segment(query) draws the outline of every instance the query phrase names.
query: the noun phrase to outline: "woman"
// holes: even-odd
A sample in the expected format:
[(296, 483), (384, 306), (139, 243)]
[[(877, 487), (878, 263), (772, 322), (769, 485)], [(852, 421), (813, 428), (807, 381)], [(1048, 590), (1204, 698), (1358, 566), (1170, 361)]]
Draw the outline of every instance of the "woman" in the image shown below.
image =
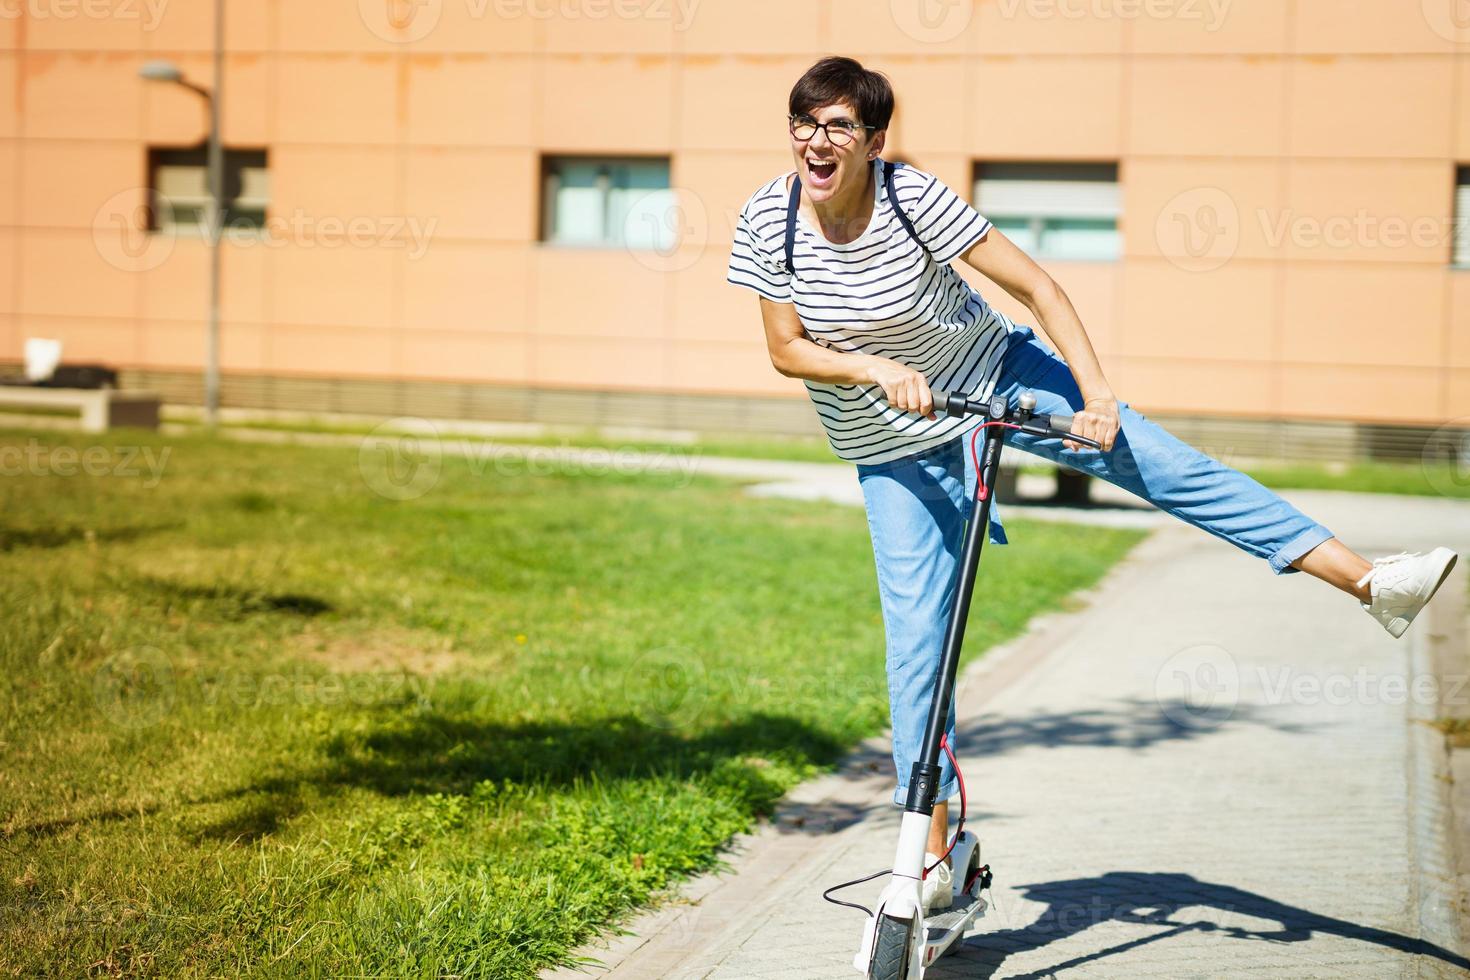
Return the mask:
[[(964, 523), (974, 497), (976, 475), (965, 443), (980, 418), (940, 418), (934, 411), (930, 387), (986, 398), (1033, 390), (1041, 413), (1075, 413), (1071, 432), (1100, 442), (1101, 452), (1075, 442), (1008, 431), (1007, 443), (1117, 484), (1178, 517), (1266, 560), (1276, 574), (1304, 571), (1350, 594), (1397, 638), (1451, 570), (1456, 557), (1448, 548), (1369, 561), (1344, 546), (1333, 534), (1251, 478), (1189, 447), (1115, 397), (1073, 306), (1057, 283), (962, 199), (929, 174), (904, 165), (887, 172), (880, 157), (895, 100), (887, 79), (848, 58), (829, 58), (815, 64), (794, 86), (789, 101), (791, 148), (796, 169), (764, 185), (746, 202), (738, 222), (727, 280), (758, 292), (771, 361), (782, 375), (804, 379), (836, 455), (857, 465), (875, 554), (885, 626), (894, 758), (903, 802), (909, 764), (917, 755), (935, 682)], [(1026, 328), (998, 313), (948, 265), (960, 258), (1025, 305), (1061, 351), (1060, 356)], [(930, 861), (946, 847), (947, 809), (936, 807), (929, 843)], [(953, 771), (944, 759), (940, 801), (954, 792)], [(1005, 544), (1004, 529), (993, 515), (989, 540)]]

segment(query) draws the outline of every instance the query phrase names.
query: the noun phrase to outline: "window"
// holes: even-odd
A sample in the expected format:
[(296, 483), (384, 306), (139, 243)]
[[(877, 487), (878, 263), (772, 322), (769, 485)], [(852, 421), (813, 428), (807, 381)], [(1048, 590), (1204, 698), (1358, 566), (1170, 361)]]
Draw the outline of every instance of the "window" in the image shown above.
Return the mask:
[[(206, 235), (209, 192), (206, 148), (187, 149), (155, 149), (150, 151), (150, 170), (153, 202), (150, 230)], [(225, 232), (256, 232), (264, 227), (269, 197), (269, 180), (266, 151), (225, 149), (224, 154), (224, 202), (223, 225)]]
[(560, 245), (619, 247), (668, 251), (676, 245), (676, 223), (671, 219), (676, 197), (670, 187), (670, 165), (667, 158), (621, 158), (549, 157), (544, 160), (544, 183), (542, 241)]
[(1452, 262), (1455, 267), (1470, 269), (1470, 166), (1460, 166), (1457, 172), (1457, 182), (1455, 202), (1455, 214), (1453, 230), (1453, 253)]
[(1027, 163), (996, 163), (977, 166), (974, 194), (975, 207), (1024, 251), (1039, 260), (1113, 261), (1120, 256), (1118, 225), (1120, 206), (1116, 164)]

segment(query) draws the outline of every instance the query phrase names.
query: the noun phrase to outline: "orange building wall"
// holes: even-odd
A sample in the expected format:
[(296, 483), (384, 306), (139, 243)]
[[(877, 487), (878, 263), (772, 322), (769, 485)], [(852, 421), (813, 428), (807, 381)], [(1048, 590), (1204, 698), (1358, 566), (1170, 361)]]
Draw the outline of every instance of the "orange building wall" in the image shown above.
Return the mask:
[[(1431, 422), (1470, 415), (1470, 273), (1448, 268), (1455, 161), (1470, 161), (1470, 30), (1455, 30), (1450, 0), (1364, 0), (1346, 17), (1340, 0), (1224, 0), (1224, 18), (1209, 24), (1209, 0), (992, 0), (942, 9), (962, 21), (921, 21), (916, 0), (534, 0), (419, 0), (395, 29), (385, 17), (392, 0), (229, 0), (226, 143), (270, 150), (271, 214), (299, 228), (281, 243), (225, 246), (222, 361), (225, 372), (465, 380), (543, 386), (802, 396), (802, 387), (769, 367), (754, 297), (722, 281), (734, 216), (750, 191), (790, 165), (783, 119), (788, 87), (817, 55), (846, 52), (890, 74), (900, 97), (890, 148), (968, 195), (975, 161), (1045, 159), (1118, 160), (1123, 194), (1124, 258), (1112, 264), (1055, 263), (1051, 270), (1073, 296), (1120, 398), (1151, 411)], [(51, 0), (51, 16), (0, 17), (0, 238), (0, 360), (19, 360), (24, 336), (62, 337), (68, 360), (191, 370), (202, 365), (208, 258), (199, 239), (158, 242), (138, 232), (148, 145), (192, 145), (205, 134), (202, 102), (189, 92), (136, 77), (143, 60), (170, 57), (196, 82), (211, 84), (209, 2), (170, 0), (155, 24), (142, 0), (111, 6), (138, 16), (56, 16), (64, 0)], [(540, 153), (667, 154), (685, 207), (686, 237), (674, 255), (538, 245)], [(1182, 234), (1214, 214), (1216, 250), (1191, 256)], [(1309, 231), (1364, 219), (1380, 230), (1313, 244)], [(332, 219), (372, 229), (362, 244), (335, 244), (322, 238)], [(1384, 240), (1384, 222), (1439, 228), (1420, 243)], [(408, 243), (403, 221), (431, 230), (421, 254)], [(973, 278), (994, 304), (1026, 318), (996, 287)]]

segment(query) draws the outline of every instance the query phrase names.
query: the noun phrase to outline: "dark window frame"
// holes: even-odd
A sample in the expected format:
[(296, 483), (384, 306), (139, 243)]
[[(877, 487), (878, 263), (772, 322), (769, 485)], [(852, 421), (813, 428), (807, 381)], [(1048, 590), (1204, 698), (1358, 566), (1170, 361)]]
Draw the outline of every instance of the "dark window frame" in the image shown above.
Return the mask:
[(554, 208), (557, 188), (553, 183), (558, 165), (564, 162), (605, 164), (609, 165), (661, 163), (668, 169), (667, 190), (673, 190), (674, 157), (670, 154), (648, 153), (599, 153), (579, 152), (541, 152), (538, 163), (538, 186), (539, 200), (536, 243), (543, 247), (583, 250), (624, 250), (631, 247), (624, 243), (604, 238), (600, 241), (583, 243), (559, 241), (551, 237), (555, 222)]
[[(1470, 164), (1457, 164), (1455, 168), (1455, 183), (1452, 198), (1452, 210), (1449, 240), (1449, 267), (1455, 271), (1470, 272), (1470, 206), (1462, 210), (1460, 206), (1462, 195), (1470, 205)], [(1464, 257), (1458, 254), (1459, 238), (1463, 234), (1467, 240)]]
[[(205, 231), (203, 217), (197, 222), (164, 223), (158, 204), (163, 197), (159, 189), (159, 170), (165, 166), (199, 166), (204, 172), (206, 194), (208, 190), (208, 148), (205, 143), (192, 146), (147, 146), (147, 161), (148, 193), (146, 203), (147, 230), (151, 233), (169, 232), (175, 234), (196, 228), (202, 235)], [(270, 153), (267, 147), (228, 147), (224, 148), (224, 204), (222, 224), (224, 234), (257, 234), (263, 231), (269, 219), (270, 201), (266, 200), (259, 222), (241, 226), (234, 224), (242, 215), (233, 211), (231, 205), (238, 200), (243, 183), (240, 172), (248, 167), (259, 168), (270, 174)]]
[[(972, 160), (969, 197), (971, 205), (994, 223), (998, 216), (990, 213), (984, 201), (977, 200), (980, 181), (988, 175), (991, 180), (1017, 179), (1107, 184), (1117, 188), (1120, 198), (1113, 220), (1113, 230), (1119, 237), (1118, 252), (1109, 258), (1074, 258), (1050, 255), (1043, 251), (1032, 257), (1039, 261), (1117, 263), (1123, 261), (1124, 255), (1121, 238), (1124, 219), (1121, 200), (1123, 167), (1121, 159), (1083, 159), (1069, 160), (1026, 158), (992, 158)], [(1031, 231), (1043, 241), (1047, 222), (1064, 219), (1035, 214), (1030, 220)], [(1011, 216), (1002, 213), (999, 217), (1002, 222)]]

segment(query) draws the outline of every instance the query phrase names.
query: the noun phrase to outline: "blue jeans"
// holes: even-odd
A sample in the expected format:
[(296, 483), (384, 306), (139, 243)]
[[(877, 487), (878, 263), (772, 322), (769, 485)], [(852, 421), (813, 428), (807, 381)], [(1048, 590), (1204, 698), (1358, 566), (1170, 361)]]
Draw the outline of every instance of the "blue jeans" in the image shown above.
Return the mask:
[[(894, 802), (903, 803), (912, 764), (918, 755), (937, 678), (948, 615), (955, 596), (964, 525), (974, 506), (976, 476), (967, 434), (941, 446), (886, 463), (857, 465), (875, 557), (885, 631), (894, 760), (899, 783)], [(1195, 449), (1120, 401), (1121, 429), (1110, 452), (1065, 449), (1059, 439), (1006, 430), (1006, 444), (1113, 483), (1185, 521), (1267, 561), (1276, 574), (1296, 572), (1289, 564), (1334, 535), (1258, 482)], [(1018, 392), (1028, 389), (1036, 393), (1038, 413), (1076, 413), (1084, 401), (1065, 361), (1025, 326), (1011, 331), (996, 391), (1014, 405)], [(941, 753), (942, 779), (939, 800), (948, 799), (956, 790), (952, 768)], [(989, 542), (1007, 544), (998, 508), (992, 504)], [(954, 706), (951, 702), (947, 732), (954, 747)]]

